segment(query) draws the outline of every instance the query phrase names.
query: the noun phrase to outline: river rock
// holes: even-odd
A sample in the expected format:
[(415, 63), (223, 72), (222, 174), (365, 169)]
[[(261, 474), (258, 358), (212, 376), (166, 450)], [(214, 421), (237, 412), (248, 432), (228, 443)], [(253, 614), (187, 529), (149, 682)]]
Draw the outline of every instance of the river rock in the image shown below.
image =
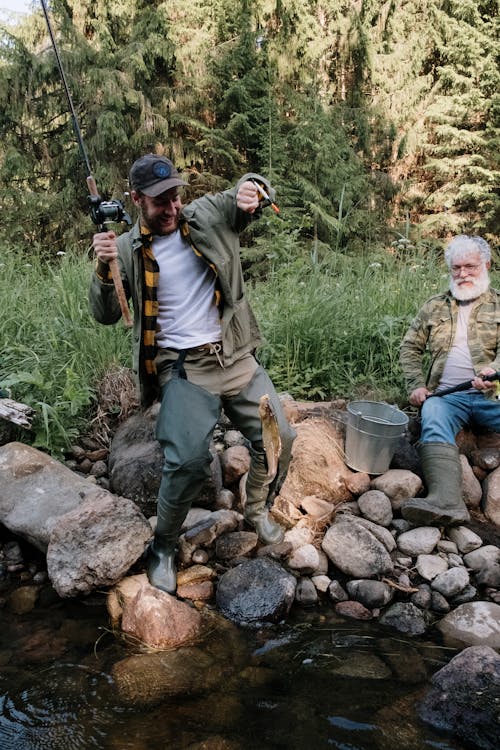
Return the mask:
[(347, 591), (352, 599), (360, 602), (369, 609), (380, 608), (386, 605), (392, 600), (394, 591), (388, 585), (383, 582), (369, 579), (349, 580), (346, 585)]
[(354, 517), (343, 515), (328, 529), (322, 541), (322, 548), (333, 563), (344, 573), (354, 578), (373, 578), (393, 571), (393, 563), (384, 545)]
[(397, 602), (390, 605), (388, 609), (380, 616), (379, 620), (381, 624), (390, 626), (396, 629), (400, 632), (413, 635), (420, 635), (426, 632), (430, 621), (426, 611), (420, 609), (410, 602)]
[(482, 645), (500, 649), (500, 605), (491, 602), (478, 601), (461, 604), (436, 624), (447, 643), (455, 647), (461, 647), (475, 645)]
[(318, 570), (321, 564), (321, 560), (319, 550), (311, 544), (306, 544), (295, 549), (287, 560), (287, 566), (303, 575), (311, 574)]
[(468, 508), (479, 508), (482, 497), (482, 487), (480, 482), (475, 475), (471, 466), (465, 455), (460, 455), (460, 458), (462, 470), (462, 487), (463, 499)]
[(413, 557), (422, 554), (429, 554), (433, 551), (441, 537), (441, 533), (439, 529), (435, 527), (418, 527), (402, 533), (401, 533), (397, 540), (397, 545), (400, 551)]
[(495, 525), (500, 528), (500, 467), (498, 467), (488, 475), (483, 484), (484, 495), (483, 502), (483, 508), (486, 518)]
[(473, 646), (462, 651), (432, 677), (431, 686), (418, 709), (420, 718), (438, 730), (449, 732), (468, 745), (486, 750), (497, 750), (500, 733), (500, 718), (498, 702), (500, 693), (500, 656), (489, 646)]
[(47, 550), (52, 529), (58, 518), (78, 507), (84, 500), (94, 498), (101, 499), (106, 492), (89, 480), (80, 476), (46, 454), (22, 443), (14, 442), (0, 447), (0, 522), (11, 531), (25, 539), (42, 552)]
[(120, 701), (129, 705), (153, 705), (167, 698), (200, 694), (219, 685), (222, 678), (222, 666), (204, 648), (191, 646), (176, 650), (157, 653), (147, 653), (131, 656), (115, 663), (111, 670), (113, 679)]
[(182, 645), (192, 642), (200, 636), (203, 631), (203, 619), (199, 612), (189, 605), (144, 581), (133, 598), (125, 600), (123, 608), (121, 622), (121, 630), (138, 642), (155, 649), (163, 649), (176, 648)]
[(100, 495), (88, 497), (76, 508), (60, 517), (52, 529), (46, 555), (48, 574), (54, 588), (61, 597), (77, 596), (117, 583), (143, 554), (151, 535), (151, 527), (137, 506), (130, 500), (112, 495), (101, 489)]
[(437, 575), (431, 582), (431, 588), (436, 591), (437, 591), (447, 598), (455, 596), (465, 589), (466, 586), (469, 585), (469, 575), (467, 571), (464, 567), (453, 567)]
[(500, 563), (500, 548), (494, 545), (485, 545), (471, 552), (466, 553), (463, 558), (465, 565), (475, 571), (478, 571), (490, 564)]
[(404, 501), (419, 494), (423, 487), (421, 479), (417, 475), (410, 471), (403, 469), (392, 469), (379, 476), (372, 479), (371, 484), (372, 489), (381, 491), (389, 497), (393, 510), (399, 510)]
[(318, 599), (318, 593), (314, 584), (310, 578), (304, 577), (300, 577), (297, 583), (295, 595), (295, 601), (299, 604), (309, 606), (317, 603)]
[(362, 494), (358, 499), (358, 505), (361, 512), (364, 517), (378, 525), (386, 527), (390, 525), (393, 515), (391, 501), (387, 495), (379, 490), (371, 490)]
[(463, 554), (466, 554), (482, 546), (483, 542), (480, 536), (465, 526), (457, 526), (459, 527), (452, 528), (448, 531), (448, 535), (451, 541), (455, 542), (459, 551)]
[(420, 576), (426, 580), (430, 581), (434, 579), (438, 574), (442, 573), (448, 569), (448, 562), (443, 558), (438, 555), (432, 555), (422, 554), (417, 556), (417, 558), (415, 567)]
[(296, 579), (280, 565), (272, 559), (260, 558), (247, 561), (229, 570), (221, 576), (216, 593), (216, 600), (219, 611), (231, 620), (238, 623), (251, 623), (263, 621), (277, 622), (287, 615), (295, 596)]

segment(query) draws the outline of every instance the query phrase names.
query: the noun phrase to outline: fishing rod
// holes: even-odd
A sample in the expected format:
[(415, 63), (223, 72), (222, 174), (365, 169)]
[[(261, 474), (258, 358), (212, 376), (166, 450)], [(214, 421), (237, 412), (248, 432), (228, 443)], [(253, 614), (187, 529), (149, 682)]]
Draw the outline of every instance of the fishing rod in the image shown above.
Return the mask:
[[(451, 387), (429, 394), (428, 398), (435, 397), (439, 397), (451, 394), (457, 392), (468, 390), (472, 388), (472, 380), (467, 380), (455, 386)], [(491, 381), (500, 380), (500, 371), (496, 371), (492, 375), (480, 376), (483, 380), (493, 382)]]
[[(92, 174), (90, 163), (83, 139), (77, 116), (52, 27), (48, 10), (45, 0), (40, 0), (45, 18), (61, 79), (68, 103), (73, 125), (81, 155), (85, 165), (87, 176), (86, 180), (90, 195), (89, 196), (90, 213), (92, 220), (98, 227), (101, 232), (107, 231), (107, 224), (114, 222), (125, 222), (130, 226), (132, 222), (121, 201), (115, 200), (104, 201), (98, 191), (95, 179)], [(109, 266), (125, 325), (130, 328), (133, 324), (124, 290), (117, 260), (113, 259), (109, 262)]]

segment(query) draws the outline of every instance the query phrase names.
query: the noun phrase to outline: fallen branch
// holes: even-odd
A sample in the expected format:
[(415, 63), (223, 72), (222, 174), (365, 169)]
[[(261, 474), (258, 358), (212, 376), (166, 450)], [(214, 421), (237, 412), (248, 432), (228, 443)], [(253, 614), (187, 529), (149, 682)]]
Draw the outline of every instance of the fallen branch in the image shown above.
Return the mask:
[(393, 581), (387, 578), (382, 578), (382, 582), (384, 582), (391, 587), (399, 591), (406, 593), (414, 593), (418, 592), (419, 588), (404, 586)]
[(8, 398), (0, 398), (0, 418), (8, 421), (23, 427), (30, 428), (32, 419), (34, 414), (34, 410), (26, 404), (20, 403)]

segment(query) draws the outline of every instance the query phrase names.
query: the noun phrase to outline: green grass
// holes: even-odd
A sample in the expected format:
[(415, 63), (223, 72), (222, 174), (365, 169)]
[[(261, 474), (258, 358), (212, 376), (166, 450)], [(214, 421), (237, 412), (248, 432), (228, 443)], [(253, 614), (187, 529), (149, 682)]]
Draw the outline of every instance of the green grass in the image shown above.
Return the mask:
[[(321, 257), (305, 252), (298, 239), (289, 236), (285, 247), (270, 243), (268, 257), (255, 262), (262, 265), (249, 284), (249, 293), (265, 339), (258, 356), (281, 391), (287, 391), (297, 399), (370, 398), (405, 405), (405, 396), (398, 358), (399, 342), (420, 304), (429, 296), (447, 287), (447, 273), (431, 253), (372, 251), (366, 256), (347, 256), (322, 248)], [(131, 334), (123, 325), (103, 326), (95, 322), (88, 311), (87, 292), (93, 264), (86, 258), (69, 252), (49, 262), (33, 258), (28, 262), (12, 248), (0, 250), (0, 387), (9, 387), (13, 398), (35, 408), (34, 431), (21, 433), (20, 438), (57, 456), (87, 429), (97, 410), (96, 389), (102, 376), (118, 367), (131, 367)], [(498, 272), (491, 277), (497, 287), (500, 281)]]
[(130, 366), (131, 346), (127, 331), (120, 325), (109, 327), (98, 325), (88, 312), (87, 291), (92, 265), (88, 259), (67, 254), (50, 263), (33, 258), (28, 263), (11, 249), (0, 251), (0, 384), (9, 388), (14, 399), (32, 405), (36, 414), (31, 435), (23, 435), (34, 445), (54, 453), (62, 451), (83, 431), (94, 407), (96, 383), (109, 368), (122, 363)]

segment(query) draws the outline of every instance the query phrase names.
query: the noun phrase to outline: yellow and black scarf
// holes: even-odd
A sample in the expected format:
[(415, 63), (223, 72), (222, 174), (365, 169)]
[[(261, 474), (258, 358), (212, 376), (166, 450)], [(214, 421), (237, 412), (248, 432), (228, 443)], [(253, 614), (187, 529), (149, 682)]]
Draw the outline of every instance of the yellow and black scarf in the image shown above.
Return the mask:
[(148, 376), (156, 376), (156, 369), (155, 360), (157, 349), (155, 341), (157, 329), (158, 303), (157, 294), (159, 274), (159, 266), (154, 256), (152, 248), (152, 234), (142, 225), (140, 229), (141, 234), (143, 269), (143, 305), (142, 336), (142, 357), (145, 370)]

